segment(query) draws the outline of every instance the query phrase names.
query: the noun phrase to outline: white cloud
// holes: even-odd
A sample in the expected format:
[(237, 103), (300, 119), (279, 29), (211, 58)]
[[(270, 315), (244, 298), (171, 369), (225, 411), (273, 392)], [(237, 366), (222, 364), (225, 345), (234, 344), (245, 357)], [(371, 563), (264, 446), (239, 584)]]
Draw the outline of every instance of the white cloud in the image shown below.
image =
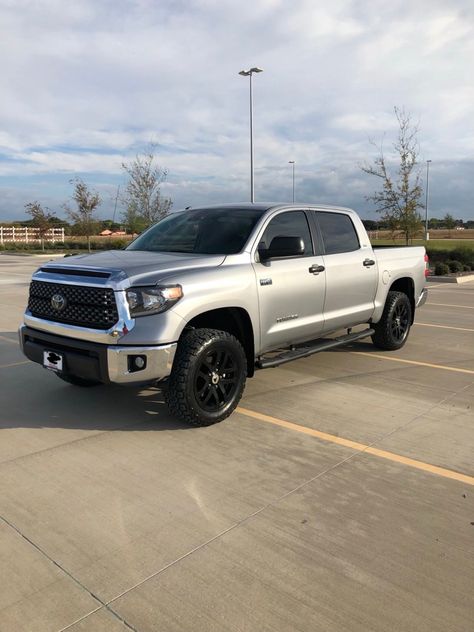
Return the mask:
[[(25, 194), (59, 199), (65, 193), (57, 183), (74, 173), (85, 174), (113, 188), (122, 178), (120, 165), (152, 140), (159, 143), (159, 162), (170, 169), (169, 188), (177, 202), (195, 197), (202, 203), (248, 194), (248, 80), (236, 75), (241, 68), (259, 64), (265, 71), (254, 79), (257, 192), (275, 199), (287, 190), (273, 174), (278, 173), (284, 181), (288, 159), (296, 160), (302, 187), (313, 200), (320, 191), (353, 191), (352, 203), (365, 207), (364, 192), (372, 185), (357, 171), (357, 164), (373, 151), (366, 138), (390, 137), (396, 126), (392, 106), (405, 105), (420, 122), (421, 151), (440, 163), (467, 160), (474, 151), (471, 60), (474, 56), (474, 11), (470, 0), (418, 0), (408, 5), (404, 0), (381, 0), (376, 6), (364, 0), (336, 0), (326, 5), (309, 0), (244, 0), (239, 3), (213, 0), (87, 0), (66, 4), (60, 0), (4, 0), (0, 9), (1, 28), (0, 53), (4, 62), (0, 79), (0, 180), (9, 191), (8, 201), (0, 198), (0, 215), (20, 214)], [(470, 197), (454, 191), (455, 203), (467, 217), (472, 215)], [(18, 204), (13, 193), (17, 186)]]

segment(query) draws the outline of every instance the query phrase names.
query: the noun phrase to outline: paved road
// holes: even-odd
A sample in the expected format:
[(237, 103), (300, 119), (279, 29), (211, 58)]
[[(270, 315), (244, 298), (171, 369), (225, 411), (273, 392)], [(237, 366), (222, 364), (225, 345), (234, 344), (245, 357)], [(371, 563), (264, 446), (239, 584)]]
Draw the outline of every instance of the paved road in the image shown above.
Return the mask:
[(472, 632), (474, 628), (474, 282), (461, 286), (431, 286), (429, 303), (419, 312), (407, 346), (398, 353), (379, 352), (368, 341), (262, 372), (250, 381), (238, 412), (225, 422), (211, 428), (191, 429), (168, 417), (159, 389), (105, 387), (83, 390), (65, 384), (19, 355), (15, 334), (27, 293), (29, 276), (40, 258), (4, 256), (0, 256), (0, 521), (0, 631), (143, 632), (231, 631)]

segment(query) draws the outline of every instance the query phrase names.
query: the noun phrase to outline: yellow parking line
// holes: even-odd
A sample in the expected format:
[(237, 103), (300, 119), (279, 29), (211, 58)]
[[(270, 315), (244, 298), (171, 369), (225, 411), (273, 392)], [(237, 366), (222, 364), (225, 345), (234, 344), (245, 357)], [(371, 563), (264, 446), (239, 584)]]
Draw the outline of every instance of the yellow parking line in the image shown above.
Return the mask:
[(403, 363), (418, 366), (422, 366), (430, 368), (462, 373), (474, 375), (474, 370), (454, 367), (439, 364), (435, 364), (417, 361), (403, 359), (401, 358), (391, 357), (374, 353), (358, 352), (352, 351), (351, 354), (365, 356), (373, 358), (377, 358), (389, 361)]
[(416, 322), (415, 325), (420, 326), (439, 328), (447, 329), (452, 330), (471, 332), (474, 332), (474, 329), (449, 326), (433, 324), (424, 323)]
[(27, 360), (25, 361), (21, 361), (19, 362), (2, 365), (0, 365), (0, 369), (13, 367), (30, 363), (31, 362)]
[(270, 423), (291, 430), (306, 434), (325, 441), (382, 458), (433, 474), (474, 486), (474, 477), (462, 474), (458, 472), (413, 459), (394, 453), (376, 448), (372, 446), (350, 440), (304, 426), (250, 410), (242, 407), (237, 407), (237, 412), (260, 421)]
[(470, 306), (465, 306), (449, 304), (433, 303), (435, 302), (428, 301), (426, 304), (429, 306), (433, 305), (440, 306), (457, 308), (468, 309), (474, 309), (474, 307)]
[(0, 336), (0, 340), (9, 342), (13, 344), (18, 344), (18, 340), (9, 338), (5, 336), (1, 335)]

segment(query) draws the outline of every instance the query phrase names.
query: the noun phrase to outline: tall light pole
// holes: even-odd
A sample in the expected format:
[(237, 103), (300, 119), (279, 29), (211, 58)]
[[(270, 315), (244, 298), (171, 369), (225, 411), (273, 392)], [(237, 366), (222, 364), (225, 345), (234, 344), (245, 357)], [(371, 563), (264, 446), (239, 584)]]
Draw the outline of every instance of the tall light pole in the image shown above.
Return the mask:
[(295, 200), (295, 161), (293, 160), (288, 163), (292, 165), (292, 201), (294, 204)]
[(429, 240), (428, 221), (428, 206), (429, 184), (429, 166), (432, 161), (427, 159), (426, 164), (426, 187), (425, 196), (426, 194), (425, 201), (425, 240)]
[(250, 165), (251, 203), (255, 202), (254, 201), (254, 161), (253, 138), (253, 105), (252, 82), (252, 75), (255, 73), (259, 73), (263, 71), (260, 67), (254, 67), (247, 70), (240, 70), (239, 75), (249, 77), (250, 93)]
[(112, 222), (114, 225), (115, 221), (115, 217), (116, 213), (117, 205), (120, 189), (120, 184), (117, 188), (117, 193), (116, 193), (114, 209)]

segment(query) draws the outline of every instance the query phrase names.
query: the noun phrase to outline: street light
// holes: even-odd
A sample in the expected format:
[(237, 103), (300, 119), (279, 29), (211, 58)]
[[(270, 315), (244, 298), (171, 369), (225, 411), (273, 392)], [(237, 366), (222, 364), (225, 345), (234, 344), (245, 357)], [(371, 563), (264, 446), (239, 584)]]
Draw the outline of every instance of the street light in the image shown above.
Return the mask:
[(428, 205), (429, 183), (429, 166), (432, 161), (433, 160), (427, 160), (426, 163), (427, 172), (426, 173), (426, 188), (425, 195), (426, 193), (425, 202), (425, 240), (429, 240), (428, 223)]
[(262, 68), (254, 67), (247, 70), (241, 70), (238, 74), (242, 76), (249, 77), (250, 93), (250, 167), (251, 189), (251, 203), (255, 202), (254, 201), (254, 162), (253, 139), (253, 106), (252, 83), (252, 74), (257, 73), (263, 72)]
[(292, 201), (294, 204), (295, 200), (295, 161), (293, 160), (288, 163), (292, 165)]

